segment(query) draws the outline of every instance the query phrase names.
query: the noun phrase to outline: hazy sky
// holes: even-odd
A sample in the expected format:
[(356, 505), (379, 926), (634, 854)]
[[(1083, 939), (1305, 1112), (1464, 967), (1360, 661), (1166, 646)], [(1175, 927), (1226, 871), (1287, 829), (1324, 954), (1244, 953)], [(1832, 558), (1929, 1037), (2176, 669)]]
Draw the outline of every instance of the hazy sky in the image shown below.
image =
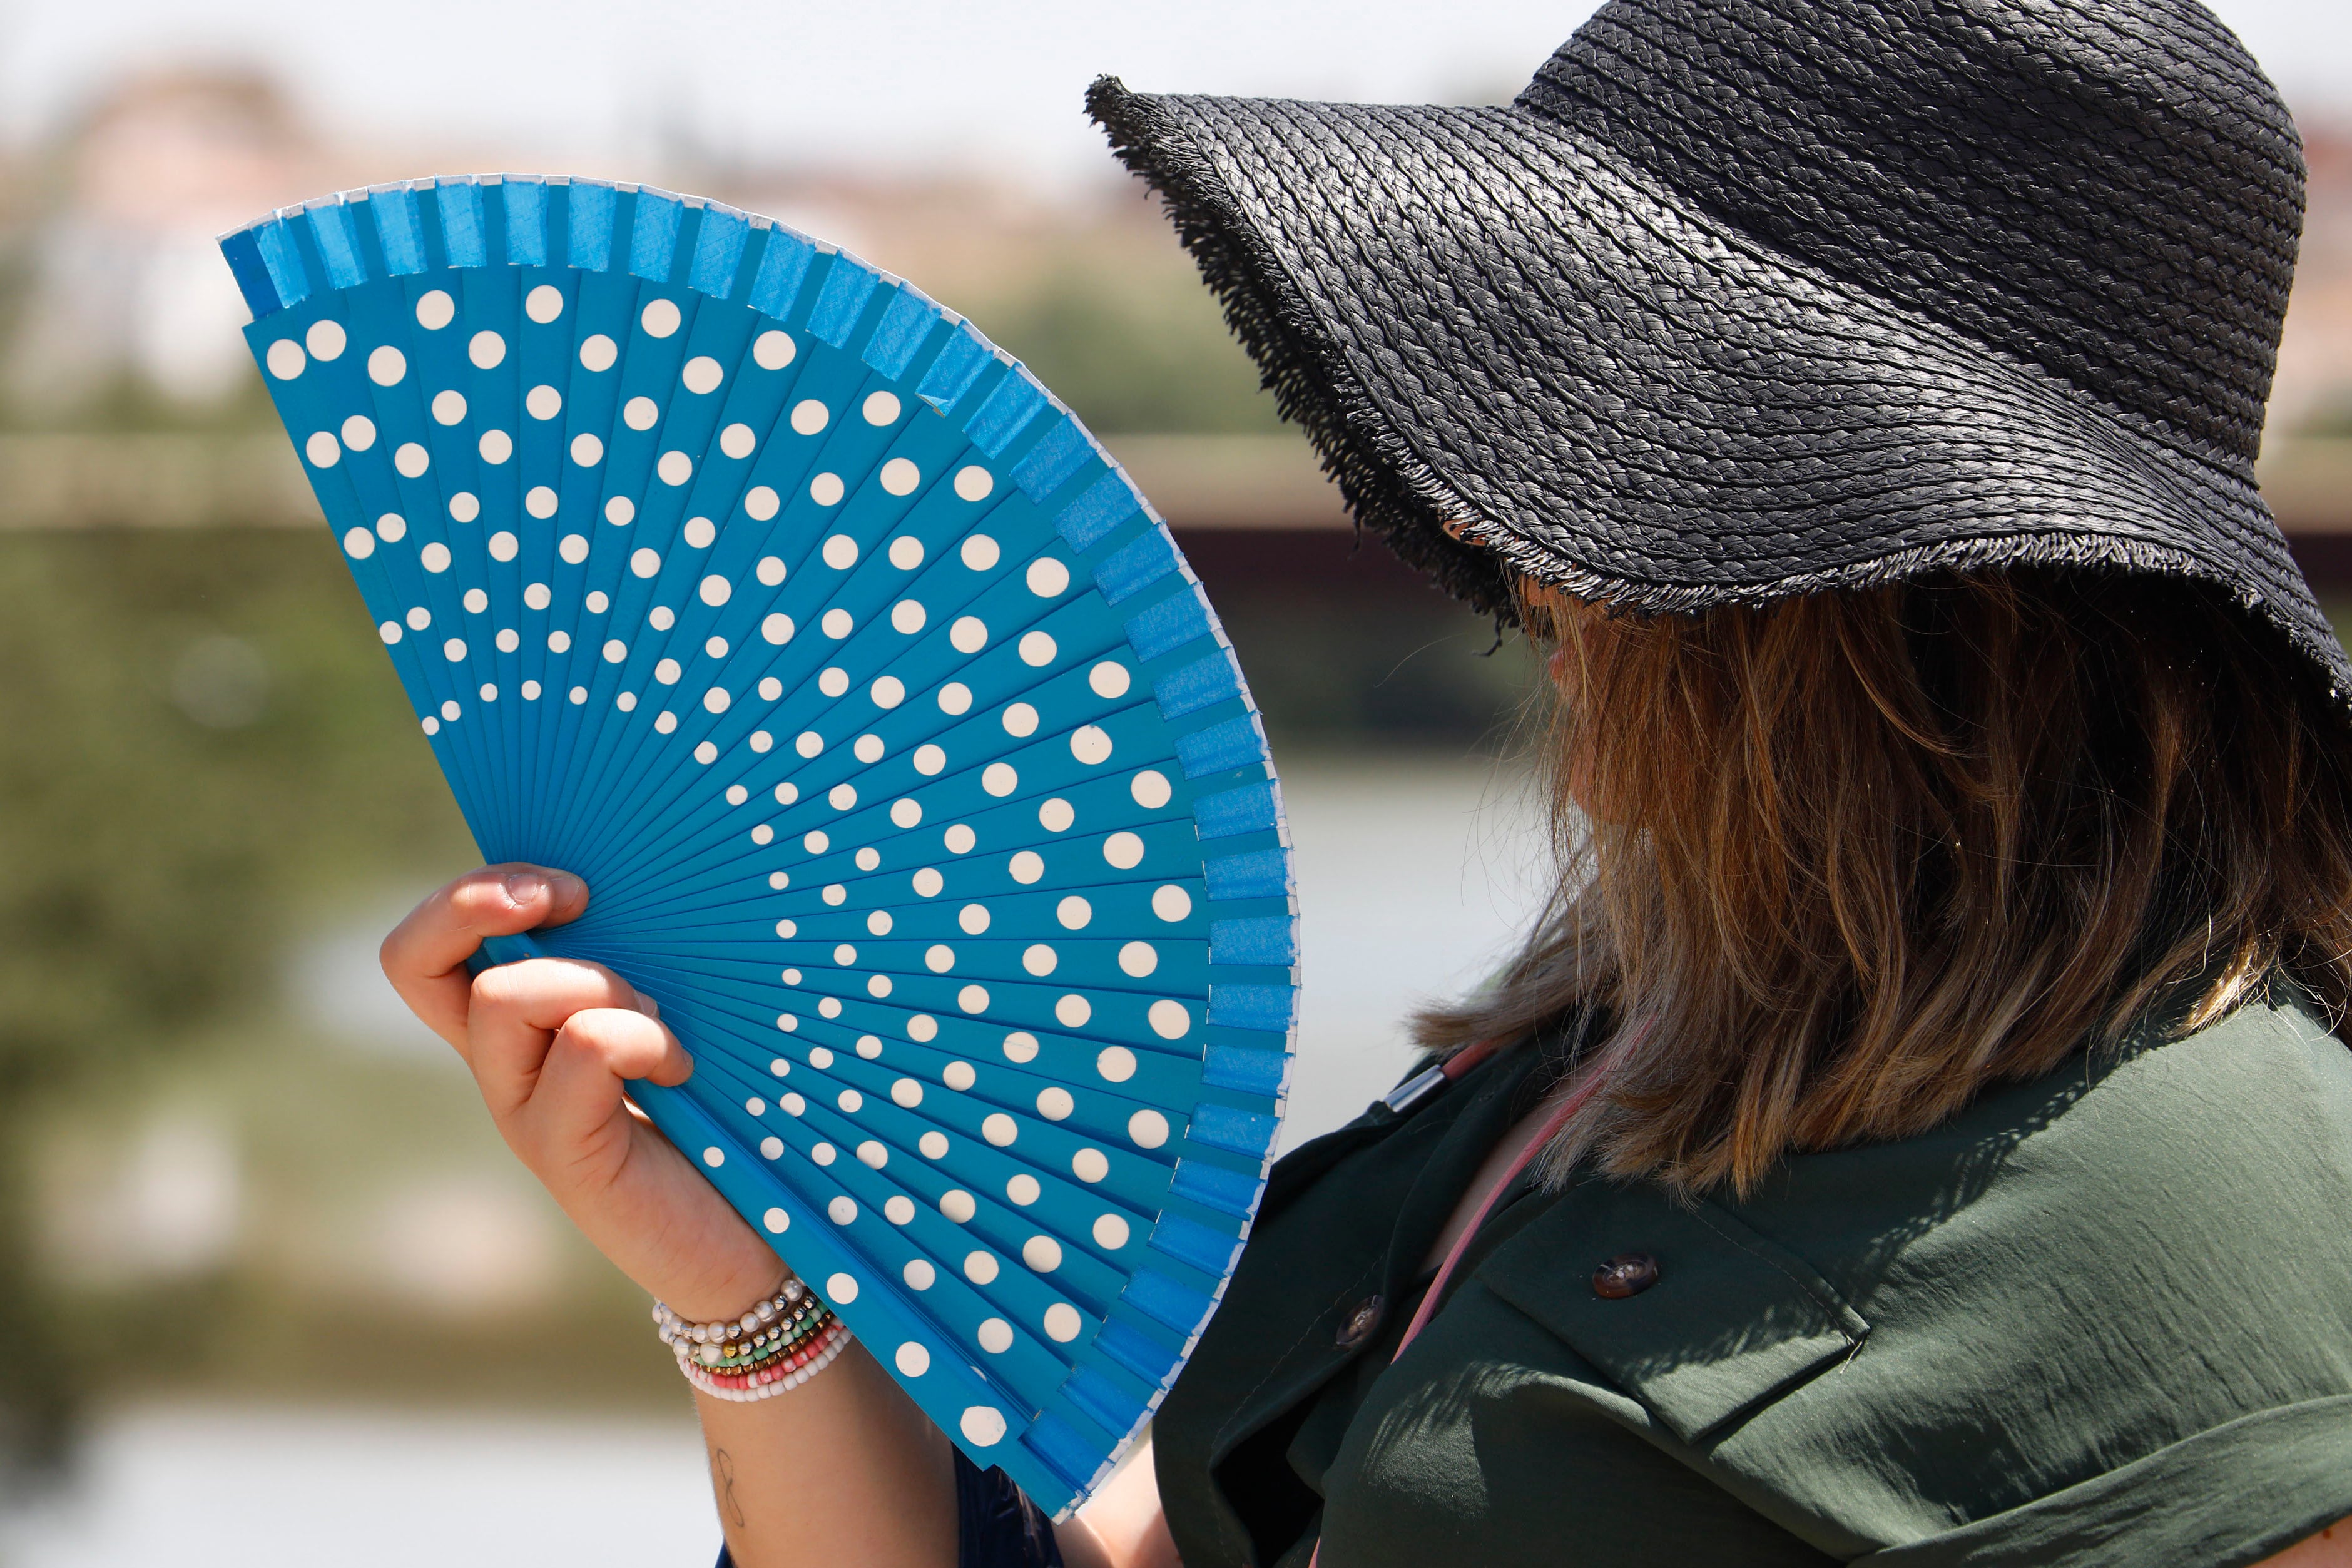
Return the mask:
[[(451, 146), (499, 162), (628, 158), (651, 147), (656, 125), (682, 125), (723, 150), (898, 163), (940, 156), (942, 147), (1025, 178), (1108, 173), (1108, 160), (1077, 100), (1094, 73), (1113, 70), (1140, 88), (1393, 100), (1455, 99), (1515, 89), (1592, 7), (1591, 0), (1192, 0), (1144, 5), (1123, 0), (18, 0), (0, 16), (0, 132), (36, 135), (104, 81), (128, 69), (192, 58), (262, 63), (277, 70), (332, 134)], [(2352, 4), (2345, 0), (2210, 0), (2301, 105), (2352, 111)]]

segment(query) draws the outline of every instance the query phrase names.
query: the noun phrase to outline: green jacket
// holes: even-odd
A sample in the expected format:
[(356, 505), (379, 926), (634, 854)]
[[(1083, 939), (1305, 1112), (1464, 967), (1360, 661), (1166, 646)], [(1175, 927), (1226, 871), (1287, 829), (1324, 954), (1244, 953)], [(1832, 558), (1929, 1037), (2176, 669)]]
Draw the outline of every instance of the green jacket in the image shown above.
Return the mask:
[[(2083, 1058), (2034, 1084), (1999, 1090), (1927, 1136), (1794, 1159), (1751, 1200), (1679, 1203), (1654, 1186), (1584, 1179), (1555, 1195), (1523, 1187), (1487, 1222), (1443, 1306), (1402, 1361), (1389, 1360), (1427, 1278), (1420, 1264), (1484, 1153), (1534, 1099), (1534, 1051), (1503, 1052), (1415, 1113), (1370, 1112), (1278, 1163), (1256, 1230), (1219, 1310), (1154, 1424), (1159, 1487), (1186, 1568), (1304, 1563), (1320, 1532), (1323, 1568), (1607, 1563), (1958, 1565), (2053, 1563), (2190, 1568), (2252, 1563), (2352, 1511), (2352, 1053), (2299, 1008), (2255, 1004), (2186, 1039)], [(1656, 1283), (1622, 1300), (1595, 1293), (1595, 1266), (1624, 1253), (1655, 1259)]]

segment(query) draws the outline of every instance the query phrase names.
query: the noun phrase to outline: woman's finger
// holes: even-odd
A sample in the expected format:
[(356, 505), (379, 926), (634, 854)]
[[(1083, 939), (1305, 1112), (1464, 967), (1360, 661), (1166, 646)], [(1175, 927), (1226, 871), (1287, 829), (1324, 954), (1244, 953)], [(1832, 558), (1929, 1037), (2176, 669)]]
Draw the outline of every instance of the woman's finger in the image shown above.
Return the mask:
[(461, 1053), (467, 1050), (466, 1034), (471, 981), (463, 966), (487, 936), (509, 934), (575, 920), (587, 905), (589, 890), (579, 879), (566, 872), (520, 863), (484, 868), (454, 881), (424, 900), (386, 938), (379, 952), (383, 972), (410, 1010)]
[(638, 997), (630, 984), (600, 964), (570, 959), (533, 959), (491, 968), (471, 981), (464, 1050), (486, 1103), (502, 1125), (535, 1094), (543, 1063), (559, 1031), (574, 1014), (599, 1009), (638, 1010)]
[(625, 1135), (628, 1122), (619, 1115), (627, 1082), (647, 1079), (671, 1088), (688, 1080), (693, 1063), (667, 1028), (643, 1012), (625, 1007), (600, 1007), (575, 1012), (565, 1021), (549, 1046), (523, 1114), (533, 1142), (545, 1151), (583, 1151), (599, 1134)]

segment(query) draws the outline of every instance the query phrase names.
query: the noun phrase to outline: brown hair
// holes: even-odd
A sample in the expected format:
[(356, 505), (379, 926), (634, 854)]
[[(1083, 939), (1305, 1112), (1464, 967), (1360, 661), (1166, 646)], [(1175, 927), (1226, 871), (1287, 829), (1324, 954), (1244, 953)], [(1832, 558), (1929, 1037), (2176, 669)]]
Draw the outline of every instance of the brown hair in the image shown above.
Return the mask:
[(2183, 1032), (2221, 1016), (2282, 971), (2314, 996), (2335, 1026), (2352, 999), (2352, 816), (2343, 725), (2240, 613), (2193, 586), (2157, 579), (2022, 568), (1652, 618), (1620, 616), (1539, 588), (1524, 592), (1526, 624), (1566, 662), (1544, 750), (1561, 873), (1548, 909), (1502, 973), (1477, 995), (1417, 1019), (1422, 1042), (1439, 1048), (1559, 1026), (1593, 1005), (1621, 1023), (1595, 1054), (1607, 1085), (1570, 1121), (1548, 1154), (1556, 1175), (1580, 1158), (1685, 1189), (1751, 1189), (1785, 1153), (1916, 1134), (1950, 1117), (1990, 1084), (2037, 1078), (2078, 1050), (2113, 1043), (2155, 1011)]

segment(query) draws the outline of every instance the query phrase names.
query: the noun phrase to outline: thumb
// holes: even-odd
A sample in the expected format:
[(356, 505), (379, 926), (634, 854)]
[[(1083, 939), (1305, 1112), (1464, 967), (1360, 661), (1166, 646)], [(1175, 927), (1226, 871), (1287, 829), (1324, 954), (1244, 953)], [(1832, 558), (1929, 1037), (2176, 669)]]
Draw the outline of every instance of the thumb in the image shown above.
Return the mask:
[(469, 895), (460, 901), (460, 910), (481, 935), (509, 934), (540, 926), (569, 923), (585, 910), (589, 892), (583, 879), (570, 873), (521, 862), (487, 868), (463, 890)]

